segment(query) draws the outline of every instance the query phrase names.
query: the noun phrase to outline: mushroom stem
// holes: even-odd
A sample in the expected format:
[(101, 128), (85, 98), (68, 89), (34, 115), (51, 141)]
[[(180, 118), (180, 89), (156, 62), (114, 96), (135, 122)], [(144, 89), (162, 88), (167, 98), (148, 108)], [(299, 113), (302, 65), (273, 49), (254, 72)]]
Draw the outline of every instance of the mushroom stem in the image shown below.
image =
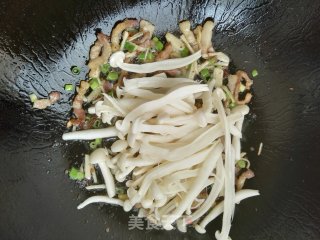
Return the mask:
[[(196, 225), (195, 228), (199, 233), (203, 233), (207, 232), (205, 230), (206, 225), (220, 215), (224, 210), (224, 201), (222, 201), (213, 208), (209, 213), (201, 222), (201, 223)], [(235, 197), (234, 202), (236, 204), (238, 204), (243, 200), (251, 197), (260, 195), (258, 190), (244, 189), (235, 193)]]
[(98, 165), (103, 176), (105, 182), (108, 195), (111, 198), (115, 196), (115, 186), (114, 179), (107, 165), (108, 157), (107, 157), (105, 149), (101, 148), (99, 148), (92, 152), (90, 156), (90, 160), (91, 164), (98, 164)]
[(107, 127), (109, 128), (95, 129), (86, 130), (76, 131), (72, 132), (64, 133), (62, 137), (63, 140), (93, 140), (99, 138), (103, 138), (116, 137), (118, 134), (118, 130), (114, 127)]
[(119, 51), (110, 56), (110, 65), (113, 67), (118, 67), (126, 71), (138, 73), (149, 73), (158, 71), (169, 70), (180, 68), (188, 65), (193, 62), (197, 60), (201, 57), (201, 53), (202, 52), (198, 51), (191, 55), (183, 58), (171, 59), (156, 62), (141, 64), (132, 64), (124, 63), (125, 56), (124, 52)]
[(79, 205), (78, 205), (77, 209), (81, 209), (92, 203), (103, 203), (112, 204), (116, 205), (123, 206), (123, 201), (122, 201), (118, 199), (110, 198), (106, 196), (92, 196), (87, 199)]
[(195, 198), (199, 195), (203, 188), (209, 176), (215, 167), (216, 163), (220, 156), (222, 152), (223, 148), (222, 144), (219, 143), (213, 148), (211, 150), (206, 157), (206, 158), (203, 162), (198, 175), (194, 180), (191, 187), (190, 188), (175, 210), (173, 211), (171, 215), (173, 216), (167, 224), (171, 224), (180, 217), (187, 208), (187, 207), (191, 205)]

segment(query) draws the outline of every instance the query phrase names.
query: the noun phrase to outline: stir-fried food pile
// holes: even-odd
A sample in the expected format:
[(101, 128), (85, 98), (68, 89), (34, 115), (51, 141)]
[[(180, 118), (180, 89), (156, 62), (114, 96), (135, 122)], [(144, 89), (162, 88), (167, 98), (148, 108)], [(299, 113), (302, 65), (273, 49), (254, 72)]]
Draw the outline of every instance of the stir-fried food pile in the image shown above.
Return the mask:
[[(244, 71), (238, 71), (234, 74), (229, 73), (228, 67), (230, 60), (226, 54), (215, 51), (211, 41), (215, 22), (208, 20), (192, 29), (189, 21), (179, 22), (180, 36), (167, 32), (163, 38), (154, 35), (155, 26), (146, 20), (125, 19), (114, 27), (110, 37), (101, 32), (97, 33), (97, 39), (90, 49), (89, 69), (88, 80), (81, 81), (73, 101), (73, 116), (67, 124), (71, 131), (63, 135), (63, 140), (89, 140), (90, 152), (86, 153), (83, 163), (80, 168), (73, 167), (69, 173), (70, 178), (85, 182), (87, 191), (100, 191), (79, 205), (79, 210), (91, 203), (106, 203), (122, 206), (125, 212), (136, 208), (140, 217), (144, 217), (167, 230), (173, 229), (175, 224), (181, 232), (187, 231), (187, 226), (194, 226), (199, 233), (204, 233), (208, 223), (223, 213), (223, 222), (221, 231), (216, 232), (216, 239), (228, 239), (235, 206), (242, 200), (259, 194), (257, 190), (243, 189), (246, 180), (255, 176), (241, 147), (242, 127), (245, 115), (249, 113), (248, 104), (252, 97), (250, 90), (252, 81)], [(105, 141), (111, 138), (115, 140), (109, 147)]]

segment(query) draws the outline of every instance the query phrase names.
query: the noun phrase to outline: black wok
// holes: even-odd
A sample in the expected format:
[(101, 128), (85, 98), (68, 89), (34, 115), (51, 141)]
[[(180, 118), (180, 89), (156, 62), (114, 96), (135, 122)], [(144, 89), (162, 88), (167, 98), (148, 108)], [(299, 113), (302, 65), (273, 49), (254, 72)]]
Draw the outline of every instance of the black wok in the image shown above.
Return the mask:
[[(185, 234), (174, 231), (169, 232), (152, 230), (127, 229), (130, 213), (124, 213), (119, 207), (91, 205), (80, 211), (75, 208), (87, 195), (63, 173), (71, 163), (83, 159), (80, 154), (81, 143), (64, 143), (61, 138), (70, 109), (71, 94), (63, 92), (63, 87), (65, 83), (75, 83), (86, 74), (85, 62), (88, 57), (88, 50), (95, 38), (95, 28), (101, 28), (108, 34), (115, 21), (128, 17), (144, 18), (156, 24), (158, 33), (177, 30), (177, 22), (183, 19), (190, 19), (197, 24), (209, 16), (218, 22), (215, 32), (214, 43), (216, 48), (222, 50), (231, 56), (235, 68), (250, 71), (257, 68), (260, 74), (254, 81), (254, 96), (251, 115), (245, 129), (244, 150), (248, 152), (256, 175), (246, 186), (260, 190), (261, 197), (250, 199), (237, 206), (231, 232), (232, 239), (243, 240), (289, 239), (294, 240), (320, 240), (320, 193), (319, 189), (320, 151), (320, 43), (320, 1), (261, 1), (223, 1), (161, 1), (43, 0), (1, 0), (0, 7), (0, 150), (0, 239), (7, 240), (65, 239), (70, 240), (95, 239), (213, 239), (215, 230), (220, 227), (220, 219), (208, 226), (206, 235), (200, 235), (191, 229)], [(34, 111), (27, 96), (33, 92), (44, 97), (54, 89), (63, 93), (62, 101), (46, 110)], [(78, 65), (83, 69), (78, 78), (70, 74), (71, 65)], [(262, 155), (257, 157), (257, 151), (260, 141), (264, 144)]]

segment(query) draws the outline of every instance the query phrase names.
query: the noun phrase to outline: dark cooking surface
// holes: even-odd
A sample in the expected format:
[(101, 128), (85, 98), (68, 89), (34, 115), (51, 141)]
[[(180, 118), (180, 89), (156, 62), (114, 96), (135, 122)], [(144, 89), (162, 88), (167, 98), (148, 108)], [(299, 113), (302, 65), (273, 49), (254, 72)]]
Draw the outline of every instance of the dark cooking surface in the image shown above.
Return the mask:
[[(72, 65), (84, 67), (80, 77), (84, 78), (86, 70), (84, 66), (90, 44), (95, 40), (94, 29), (100, 27), (108, 34), (115, 21), (128, 17), (142, 17), (156, 24), (158, 32), (176, 29), (178, 21), (187, 18), (200, 23), (205, 17), (213, 17), (219, 22), (216, 28), (215, 46), (229, 54), (238, 68), (249, 70), (258, 69), (259, 77), (254, 80), (255, 95), (252, 107), (254, 114), (247, 130), (245, 148), (249, 153), (256, 176), (247, 186), (261, 190), (261, 197), (247, 200), (237, 207), (231, 237), (238, 240), (264, 240), (269, 239), (320, 240), (320, 186), (319, 182), (320, 160), (320, 26), (320, 1), (224, 1), (145, 1), (110, 1), (94, 0), (90, 1), (60, 0), (51, 1), (27, 0), (2, 0), (0, 4), (0, 152), (0, 240), (38, 240), (63, 239), (72, 240), (101, 239), (212, 239), (216, 229), (220, 227), (220, 219), (208, 227), (206, 235), (200, 235), (190, 229), (186, 235), (177, 232), (128, 230), (129, 215), (118, 208), (107, 206), (100, 208), (93, 204), (80, 212), (75, 208), (86, 196), (64, 174), (71, 160), (80, 160), (82, 156), (74, 157), (80, 144), (72, 143), (65, 145), (61, 139), (69, 109), (70, 94), (63, 91), (63, 84), (76, 82), (80, 79), (71, 75), (69, 70)], [(44, 111), (33, 111), (27, 96), (32, 92), (45, 97), (52, 89), (64, 92), (62, 103)], [(256, 151), (260, 142), (264, 142), (263, 155), (257, 158)], [(248, 150), (253, 145), (255, 152)]]

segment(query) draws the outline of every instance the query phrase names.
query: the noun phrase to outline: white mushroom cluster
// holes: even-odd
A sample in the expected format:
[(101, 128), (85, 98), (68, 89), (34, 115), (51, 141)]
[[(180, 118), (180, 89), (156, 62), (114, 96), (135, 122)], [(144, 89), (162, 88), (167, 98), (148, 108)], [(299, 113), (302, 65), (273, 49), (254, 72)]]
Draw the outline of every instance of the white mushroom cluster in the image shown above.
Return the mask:
[[(235, 203), (245, 198), (257, 195), (258, 191), (250, 190), (242, 190), (236, 193), (235, 188), (235, 166), (237, 158), (241, 154), (240, 140), (242, 135), (241, 130), (244, 117), (249, 111), (248, 105), (240, 105), (227, 112), (222, 103), (226, 97), (223, 89), (214, 87), (214, 79), (207, 84), (203, 84), (186, 78), (167, 78), (164, 73), (156, 76), (124, 80), (124, 87), (117, 89), (117, 99), (104, 94), (104, 101), (99, 101), (89, 109), (90, 113), (95, 114), (105, 122), (110, 123), (113, 118), (118, 119), (113, 127), (67, 133), (62, 137), (66, 140), (75, 139), (92, 139), (116, 136), (120, 139), (115, 141), (111, 147), (110, 152), (102, 148), (96, 149), (90, 156), (90, 163), (98, 166), (102, 174), (107, 192), (107, 196), (91, 197), (79, 206), (79, 209), (92, 202), (105, 202), (122, 206), (126, 212), (136, 206), (141, 209), (141, 213), (151, 221), (162, 226), (169, 231), (176, 221), (179, 230), (186, 231), (186, 225), (195, 224), (197, 232), (204, 233), (206, 225), (220, 214), (224, 208), (223, 226), (220, 236), (228, 236), (230, 229)], [(115, 198), (115, 182), (126, 182), (128, 200), (122, 201)], [(222, 197), (224, 201), (216, 205), (216, 200)], [(199, 107), (196, 102), (201, 103)]]

